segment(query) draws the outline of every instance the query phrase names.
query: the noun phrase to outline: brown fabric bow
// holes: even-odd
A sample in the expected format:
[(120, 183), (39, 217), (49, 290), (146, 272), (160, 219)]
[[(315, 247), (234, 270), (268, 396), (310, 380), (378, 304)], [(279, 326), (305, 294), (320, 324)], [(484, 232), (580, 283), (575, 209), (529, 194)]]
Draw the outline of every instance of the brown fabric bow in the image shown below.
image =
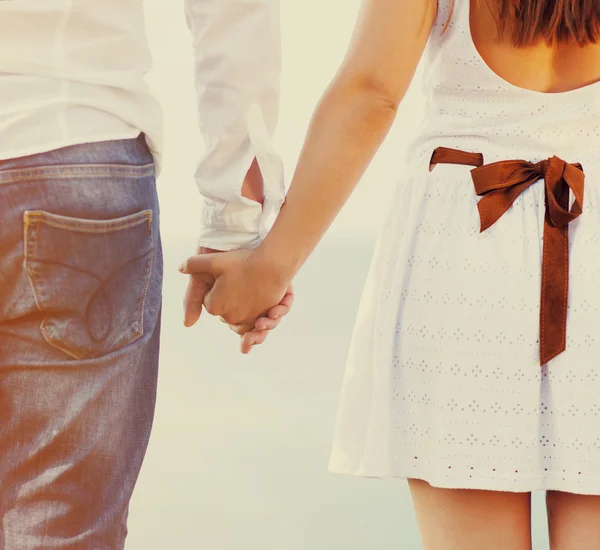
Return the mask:
[[(581, 164), (569, 164), (555, 156), (534, 164), (524, 160), (502, 161), (484, 165), (483, 155), (440, 147), (434, 151), (430, 164), (430, 171), (438, 164), (456, 164), (474, 166), (471, 173), (477, 195), (483, 197), (478, 203), (482, 232), (494, 224), (508, 209), (520, 194), (539, 179), (545, 179), (546, 210), (543, 241), (540, 319), (540, 364), (544, 365), (566, 349), (566, 327), (568, 292), (568, 244), (568, 224), (582, 213), (584, 194), (584, 174)], [(574, 196), (574, 202), (569, 209), (570, 190)]]

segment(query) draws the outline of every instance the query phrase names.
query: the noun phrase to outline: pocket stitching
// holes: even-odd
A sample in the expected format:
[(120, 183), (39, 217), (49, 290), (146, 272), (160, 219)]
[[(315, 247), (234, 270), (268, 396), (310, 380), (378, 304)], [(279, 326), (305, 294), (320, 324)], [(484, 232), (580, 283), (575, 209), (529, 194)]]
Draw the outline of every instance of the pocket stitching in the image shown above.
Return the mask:
[(146, 281), (142, 294), (139, 301), (138, 310), (138, 321), (137, 319), (138, 328), (134, 335), (121, 346), (124, 347), (140, 337), (144, 334), (144, 315), (146, 299), (150, 281), (154, 257), (154, 247), (151, 247), (149, 255), (149, 259), (145, 277)]
[[(39, 235), (42, 223), (67, 230), (73, 230), (77, 225), (67, 225), (53, 224), (39, 211), (26, 211), (24, 215), (26, 240), (25, 244), (24, 265), (34, 300), (39, 311), (44, 312), (38, 299), (39, 291), (39, 283), (36, 284), (36, 274), (31, 262), (37, 250)], [(144, 288), (138, 301), (137, 316), (137, 327), (130, 338), (122, 343), (116, 350), (110, 350), (108, 353), (121, 349), (141, 337), (144, 333), (144, 325), (143, 318), (147, 293), (149, 288), (154, 258), (154, 245), (149, 248), (149, 259), (147, 263)], [(51, 332), (46, 324), (49, 316), (47, 313), (40, 324), (40, 331), (48, 344), (79, 360), (85, 360), (86, 356), (77, 353), (69, 346), (52, 336)], [(107, 226), (117, 231), (130, 227), (134, 227), (147, 221), (149, 236), (152, 232), (153, 211), (146, 210), (141, 213), (134, 214), (137, 218), (121, 226)], [(29, 228), (35, 226), (31, 247), (29, 245)], [(97, 233), (102, 231), (92, 230), (83, 232)]]
[[(136, 315), (137, 315), (136, 321), (137, 327), (130, 338), (122, 343), (117, 349), (123, 348), (141, 337), (144, 333), (143, 315), (147, 292), (149, 287), (151, 271), (153, 263), (154, 247), (151, 247), (149, 251), (149, 259), (145, 277), (146, 281), (144, 288), (140, 297), (139, 303)], [(40, 329), (46, 341), (51, 345), (57, 348), (78, 360), (85, 360), (86, 356), (79, 354), (70, 347), (65, 345), (65, 343), (53, 337), (50, 331), (46, 324), (49, 315), (46, 315), (40, 325)], [(36, 303), (37, 306), (37, 298)]]
[[(39, 240), (39, 234), (41, 226), (41, 218), (36, 219), (31, 223), (32, 219), (26, 211), (25, 216), (25, 228), (26, 232), (25, 249), (25, 256), (24, 261), (26, 274), (27, 274), (30, 286), (35, 303), (39, 311), (43, 311), (38, 298), (39, 294), (38, 288), (39, 284), (36, 285), (36, 271), (31, 262), (36, 253)], [(40, 330), (42, 335), (49, 345), (56, 347), (74, 358), (80, 359), (71, 352), (56, 344), (45, 324), (49, 315), (46, 314), (40, 324)], [(33, 232), (31, 235), (28, 229), (33, 228)], [(31, 248), (30, 245), (30, 235), (31, 237)]]
[[(34, 224), (31, 224), (26, 212), (25, 214), (25, 233), (26, 237), (25, 242), (24, 267), (29, 281), (36, 305), (41, 312), (42, 310), (41, 306), (38, 300), (38, 294), (35, 290), (34, 280), (36, 276), (35, 270), (31, 264), (32, 258), (37, 250), (37, 248), (39, 237), (40, 225), (37, 219)], [(31, 226), (35, 226), (31, 234), (29, 230)]]
[(146, 210), (126, 217), (118, 224), (119, 220), (86, 220), (74, 218), (59, 217), (63, 219), (69, 219), (70, 223), (61, 223), (54, 218), (47, 215), (50, 213), (44, 213), (40, 211), (26, 211), (25, 216), (29, 219), (34, 219), (37, 224), (44, 223), (52, 227), (68, 230), (76, 230), (81, 232), (98, 233), (108, 232), (105, 230), (118, 231), (139, 225), (148, 221), (150, 225), (153, 219), (153, 214), (151, 210)]

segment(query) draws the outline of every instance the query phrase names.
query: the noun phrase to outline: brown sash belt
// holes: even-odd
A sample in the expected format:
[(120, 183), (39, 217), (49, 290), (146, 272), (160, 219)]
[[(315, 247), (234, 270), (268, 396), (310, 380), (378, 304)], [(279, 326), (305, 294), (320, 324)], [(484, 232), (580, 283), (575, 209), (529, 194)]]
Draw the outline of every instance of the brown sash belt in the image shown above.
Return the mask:
[[(536, 164), (523, 160), (501, 161), (485, 165), (481, 154), (439, 147), (435, 150), (431, 158), (430, 171), (438, 164), (456, 164), (474, 166), (471, 173), (477, 195), (482, 197), (478, 204), (482, 232), (494, 224), (509, 208), (520, 194), (539, 179), (545, 179), (545, 194), (546, 212), (544, 225), (540, 314), (540, 365), (544, 365), (566, 349), (566, 328), (568, 289), (568, 245), (568, 224), (582, 213), (584, 193), (584, 174), (581, 164), (569, 164), (555, 156)], [(575, 199), (569, 210), (570, 189)]]

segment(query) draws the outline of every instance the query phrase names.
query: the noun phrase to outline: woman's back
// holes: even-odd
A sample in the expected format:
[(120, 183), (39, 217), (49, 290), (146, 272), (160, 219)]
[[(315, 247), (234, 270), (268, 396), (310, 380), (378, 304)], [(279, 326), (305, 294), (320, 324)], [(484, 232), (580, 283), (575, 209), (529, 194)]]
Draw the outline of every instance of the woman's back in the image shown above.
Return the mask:
[(485, 63), (503, 79), (518, 87), (534, 91), (549, 93), (561, 93), (587, 86), (600, 80), (600, 44), (589, 43), (582, 46), (573, 40), (552, 45), (547, 43), (543, 38), (538, 38), (531, 44), (517, 48), (513, 41), (515, 22), (508, 20), (502, 36), (498, 37), (498, 26), (493, 6), (489, 6), (492, 0), (478, 1), (471, 1), (470, 18), (470, 29), (474, 44)]
[(499, 38), (496, 20), (491, 8), (493, 0), (440, 0), (438, 12), (425, 55), (424, 94), (428, 99), (428, 107), (422, 130), (416, 138), (411, 161), (421, 166), (428, 161), (432, 150), (441, 145), (483, 153), (487, 162), (511, 158), (524, 158), (535, 161), (557, 155), (571, 162), (589, 163), (590, 159), (600, 160), (600, 148), (593, 138), (600, 134), (600, 45), (590, 44), (582, 47), (573, 41), (552, 46), (539, 39), (532, 45), (516, 47), (512, 39), (513, 24), (507, 21), (503, 37)]

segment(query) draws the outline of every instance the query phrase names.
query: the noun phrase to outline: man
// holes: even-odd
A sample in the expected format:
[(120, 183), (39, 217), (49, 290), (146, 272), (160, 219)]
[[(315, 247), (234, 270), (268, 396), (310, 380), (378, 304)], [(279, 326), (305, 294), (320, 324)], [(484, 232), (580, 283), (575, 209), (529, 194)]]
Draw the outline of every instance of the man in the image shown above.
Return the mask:
[[(148, 443), (155, 404), (160, 326), (162, 263), (154, 164), (161, 165), (161, 111), (142, 79), (151, 66), (141, 0), (1, 0), (0, 7), (0, 377), (0, 548), (4, 550), (111, 550), (124, 548), (128, 505)], [(200, 251), (254, 247), (263, 238), (284, 199), (281, 163), (270, 142), (277, 118), (280, 59), (278, 0), (186, 0), (187, 20), (194, 39), (199, 119), (208, 150), (198, 168), (197, 181), (205, 202), (199, 243)], [(197, 276), (191, 280), (186, 299), (186, 325), (195, 323), (211, 280)], [(244, 335), (243, 352), (264, 339), (266, 332), (246, 327), (231, 327)], [(285, 315), (290, 296), (277, 312)]]

